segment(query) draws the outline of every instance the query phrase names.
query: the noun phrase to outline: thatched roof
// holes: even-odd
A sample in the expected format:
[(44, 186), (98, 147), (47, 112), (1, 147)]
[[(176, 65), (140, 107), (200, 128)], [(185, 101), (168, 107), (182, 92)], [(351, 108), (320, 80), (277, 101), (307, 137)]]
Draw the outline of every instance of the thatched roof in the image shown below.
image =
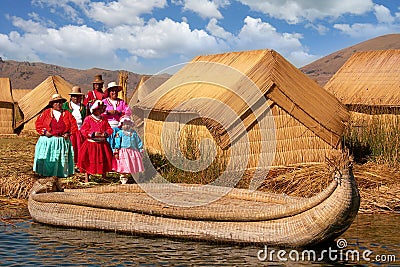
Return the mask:
[(14, 102), (17, 103), (27, 94), (33, 90), (31, 89), (12, 89), (12, 93)]
[[(329, 144), (336, 148), (349, 116), (347, 109), (332, 95), (286, 60), (274, 50), (255, 50), (250, 51), (198, 56), (164, 83), (156, 90), (135, 106), (135, 110), (167, 113), (172, 112), (194, 113), (202, 117), (205, 124), (210, 131), (222, 136), (220, 145), (225, 148), (230, 139), (232, 143), (244, 132), (238, 126), (242, 121), (248, 130), (262, 113), (272, 105), (279, 106)], [(227, 125), (232, 130), (233, 136), (227, 137), (226, 129), (220, 129), (221, 125)], [(234, 113), (221, 110), (221, 102), (229, 107)], [(256, 85), (260, 94), (255, 93), (250, 87)], [(206, 118), (220, 118), (220, 124)], [(195, 103), (187, 100), (203, 98)], [(267, 101), (262, 101), (263, 95), (266, 97)]]
[(13, 100), (11, 87), (11, 83), (9, 78), (0, 78), (0, 102), (7, 103), (13, 103)]
[(13, 132), (14, 120), (13, 122), (14, 112), (14, 106), (11, 87), (11, 83), (9, 78), (0, 78), (0, 134), (12, 134)]
[(53, 94), (57, 93), (61, 94), (64, 98), (69, 99), (69, 94), (71, 91), (72, 85), (59, 76), (50, 76), (31, 91), (21, 98), (18, 102), (18, 104), (24, 116), (24, 122), (26, 122), (33, 118), (45, 108), (47, 107), (49, 100)]
[(130, 98), (130, 103), (135, 104), (139, 102), (145, 98), (145, 97), (151, 93), (167, 80), (171, 77), (170, 76), (152, 75), (145, 75), (141, 76), (140, 80), (137, 84), (136, 88), (135, 88), (131, 97)]
[(400, 50), (383, 50), (377, 51), (358, 52), (354, 54), (348, 60), (328, 82), (324, 87), (328, 91), (335, 95), (343, 103), (347, 105), (354, 105), (386, 107), (400, 107)]

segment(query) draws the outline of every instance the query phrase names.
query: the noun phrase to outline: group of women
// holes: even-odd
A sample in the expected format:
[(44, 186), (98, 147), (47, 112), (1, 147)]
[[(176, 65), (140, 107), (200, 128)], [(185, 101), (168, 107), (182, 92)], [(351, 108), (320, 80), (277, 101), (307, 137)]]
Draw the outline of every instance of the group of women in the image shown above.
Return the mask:
[(103, 92), (104, 82), (101, 75), (96, 75), (93, 84), (93, 90), (89, 91), (87, 95), (83, 94), (80, 87), (74, 86), (70, 93), (70, 101), (68, 101), (59, 94), (52, 95), (48, 107), (38, 117), (36, 123), (36, 129), (40, 136), (36, 144), (33, 170), (40, 175), (47, 176), (67, 177), (73, 174), (76, 169), (85, 174), (85, 182), (89, 182), (90, 175), (101, 174), (104, 180), (107, 173), (113, 171), (120, 173), (121, 182), (125, 183), (128, 175), (140, 172), (144, 169), (142, 161), (143, 145), (141, 140), (134, 128), (134, 124), (130, 118), (131, 110), (127, 104), (122, 99), (118, 98), (118, 92), (123, 89), (115, 82), (108, 83), (107, 89)]

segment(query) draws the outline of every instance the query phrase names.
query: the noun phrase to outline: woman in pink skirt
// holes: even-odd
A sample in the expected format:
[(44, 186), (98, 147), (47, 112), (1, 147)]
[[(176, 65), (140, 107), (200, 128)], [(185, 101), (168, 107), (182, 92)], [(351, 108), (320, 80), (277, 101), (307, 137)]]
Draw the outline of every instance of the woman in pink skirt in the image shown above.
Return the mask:
[(121, 174), (120, 179), (121, 183), (125, 184), (128, 180), (127, 177), (129, 173), (133, 175), (140, 172), (144, 172), (143, 160), (142, 162), (143, 145), (141, 140), (137, 133), (134, 129), (134, 123), (127, 117), (122, 117), (119, 123), (119, 127), (115, 129), (115, 135), (113, 145), (114, 155), (113, 166), (113, 170)]

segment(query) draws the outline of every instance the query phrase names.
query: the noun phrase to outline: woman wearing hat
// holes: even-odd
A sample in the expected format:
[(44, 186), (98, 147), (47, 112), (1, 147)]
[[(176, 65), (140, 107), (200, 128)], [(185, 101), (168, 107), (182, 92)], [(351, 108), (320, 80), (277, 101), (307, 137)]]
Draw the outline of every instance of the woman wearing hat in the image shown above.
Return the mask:
[[(83, 121), (86, 116), (86, 107), (82, 103), (82, 97), (85, 95), (81, 92), (81, 88), (78, 86), (74, 86), (69, 94), (70, 96), (70, 101), (65, 102), (62, 107), (64, 111), (65, 110), (69, 111), (74, 117), (77, 123), (78, 131), (81, 128)], [(81, 146), (84, 140), (84, 138), (80, 132), (80, 131), (75, 132), (77, 133), (71, 134), (70, 138), (74, 151), (74, 162), (76, 165), (78, 158), (78, 154)]]
[(70, 139), (70, 135), (78, 131), (76, 121), (70, 112), (64, 112), (62, 108), (63, 103), (67, 101), (59, 94), (53, 94), (49, 102), (49, 108), (45, 109), (38, 117), (36, 121), (36, 131), (41, 135), (36, 143), (33, 170), (40, 175), (49, 177), (50, 176), (65, 177), (74, 174), (74, 154)]
[(95, 75), (95, 78), (92, 83), (93, 89), (87, 93), (83, 102), (83, 103), (86, 107), (89, 112), (90, 110), (90, 109), (93, 104), (96, 100), (102, 100), (104, 96), (103, 88), (104, 82), (101, 74), (97, 74), (99, 75)]
[(107, 120), (112, 128), (117, 128), (120, 120), (124, 116), (129, 117), (132, 113), (130, 107), (126, 104), (124, 100), (118, 98), (118, 94), (123, 88), (115, 82), (109, 82), (105, 94), (105, 98), (102, 100), (105, 105), (105, 111), (103, 115)]
[(123, 88), (115, 82), (109, 82), (105, 94), (105, 98), (102, 100), (105, 105), (105, 111), (103, 114), (104, 117), (108, 122), (113, 130), (113, 134), (106, 140), (112, 145), (113, 145), (115, 133), (118, 128), (118, 125), (121, 118), (125, 117), (129, 117), (132, 113), (130, 107), (122, 99), (118, 98), (118, 94)]
[(96, 100), (91, 107), (91, 115), (86, 117), (81, 128), (82, 135), (86, 138), (80, 149), (77, 165), (81, 172), (85, 173), (85, 183), (89, 182), (89, 174), (101, 174), (103, 179), (106, 178), (106, 173), (112, 171), (112, 162), (113, 154), (110, 145), (107, 141), (107, 137), (111, 135), (113, 131), (107, 121), (101, 115), (105, 109), (104, 103), (100, 100)]

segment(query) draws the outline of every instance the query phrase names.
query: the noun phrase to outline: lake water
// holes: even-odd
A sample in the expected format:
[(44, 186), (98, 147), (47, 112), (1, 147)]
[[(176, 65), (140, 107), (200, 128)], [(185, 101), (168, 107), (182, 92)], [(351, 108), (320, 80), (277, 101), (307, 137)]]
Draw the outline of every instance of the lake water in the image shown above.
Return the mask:
[[(298, 250), (271, 248), (260, 245), (244, 246), (239, 246), (186, 241), (161, 238), (138, 237), (107, 232), (59, 228), (38, 224), (28, 218), (13, 225), (0, 224), (0, 266), (268, 266), (344, 266), (400, 266), (400, 215), (359, 215), (348, 231), (340, 237), (338, 244), (341, 249), (336, 246), (336, 242), (319, 248), (304, 250)], [(308, 258), (314, 255), (310, 252), (315, 252), (315, 258)]]

